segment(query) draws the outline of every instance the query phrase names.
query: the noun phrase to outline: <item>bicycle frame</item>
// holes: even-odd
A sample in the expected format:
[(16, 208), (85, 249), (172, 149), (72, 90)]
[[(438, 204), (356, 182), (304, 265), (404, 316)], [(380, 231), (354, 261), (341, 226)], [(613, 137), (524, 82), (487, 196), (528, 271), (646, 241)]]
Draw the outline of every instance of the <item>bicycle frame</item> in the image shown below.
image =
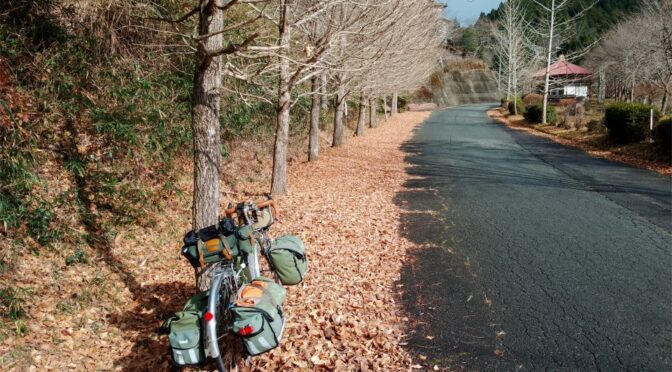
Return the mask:
[[(259, 246), (255, 238), (255, 243), (253, 249), (252, 257), (248, 256), (248, 270), (250, 281), (260, 276), (259, 252)], [(245, 205), (243, 208), (243, 214), (245, 221), (247, 225), (252, 226), (253, 224), (248, 217), (249, 213), (249, 206)]]
[[(255, 235), (253, 252), (247, 256), (247, 260), (241, 266), (240, 270), (236, 273), (233, 267), (222, 267), (215, 270), (209, 294), (207, 310), (213, 316), (209, 321), (203, 320), (203, 327), (206, 331), (206, 345), (209, 356), (214, 359), (219, 371), (226, 371), (221, 355), (217, 331), (217, 315), (220, 310), (222, 285), (225, 279), (232, 276), (235, 282), (235, 288), (228, 288), (232, 291), (237, 291), (240, 275), (243, 269), (247, 273), (246, 278), (251, 281), (260, 276), (259, 250), (264, 249), (262, 253), (266, 258), (266, 252), (269, 239), (267, 231), (262, 230), (253, 232)], [(245, 205), (243, 209), (243, 214), (245, 223), (250, 226), (254, 226), (248, 215), (250, 210), (249, 206)], [(227, 299), (227, 306), (231, 305), (229, 299)], [(237, 293), (230, 293), (229, 295), (237, 296)], [(228, 308), (223, 310), (228, 312)], [(260, 235), (261, 239), (257, 238)]]
[[(237, 292), (238, 288), (238, 282), (242, 271), (246, 270), (250, 281), (254, 279), (260, 275), (259, 254), (260, 244), (255, 241), (253, 254), (248, 255), (247, 262), (242, 264), (240, 270), (236, 273), (230, 268), (224, 268), (217, 270), (213, 278), (209, 294), (207, 310), (213, 317), (209, 320), (203, 319), (203, 327), (206, 331), (206, 345), (210, 357), (214, 359), (219, 371), (225, 371), (225, 369), (221, 356), (217, 331), (217, 315), (219, 311), (228, 311), (228, 309), (220, 309), (222, 283), (229, 277), (233, 277), (236, 284), (234, 288), (228, 288), (233, 292)], [(228, 293), (226, 294), (235, 296), (238, 293)], [(229, 299), (227, 299), (227, 306), (231, 305)]]

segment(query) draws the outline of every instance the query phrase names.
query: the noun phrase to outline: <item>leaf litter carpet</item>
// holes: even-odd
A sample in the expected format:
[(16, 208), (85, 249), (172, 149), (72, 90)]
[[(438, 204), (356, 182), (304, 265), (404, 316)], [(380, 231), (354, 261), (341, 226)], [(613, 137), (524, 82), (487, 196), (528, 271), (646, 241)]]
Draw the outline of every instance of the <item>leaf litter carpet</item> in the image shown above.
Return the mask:
[[(241, 363), (239, 370), (270, 371), (280, 370), (395, 371), (416, 367), (404, 346), (406, 324), (396, 285), (406, 252), (414, 246), (402, 236), (400, 229), (401, 208), (393, 202), (408, 177), (401, 146), (430, 112), (408, 112), (380, 122), (379, 128), (368, 129), (363, 137), (348, 138), (343, 146), (331, 149), (324, 144), (318, 162), (291, 161), (288, 194), (277, 198), (282, 212), (282, 221), (271, 228), (272, 235), (296, 234), (303, 239), (308, 249), (309, 271), (303, 284), (287, 287), (285, 334), (280, 346), (271, 352)], [(0, 342), (0, 370), (142, 370), (171, 370), (166, 336), (159, 336), (157, 332), (162, 320), (181, 307), (195, 291), (192, 268), (178, 254), (182, 236), (190, 224), (190, 178), (186, 177), (180, 188), (186, 191), (166, 203), (173, 206), (156, 225), (122, 231), (107, 243), (96, 248), (97, 254), (86, 264), (65, 266), (61, 257), (46, 258), (30, 256), (12, 273), (19, 287), (31, 289), (30, 315), (24, 335), (13, 335)], [(269, 163), (263, 163), (263, 180), (239, 174), (235, 188), (226, 183), (223, 203), (256, 198), (268, 188), (270, 175)], [(207, 364), (204, 369), (214, 369), (214, 364)]]
[(302, 236), (309, 250), (309, 271), (304, 285), (288, 288), (286, 337), (278, 350), (254, 360), (254, 366), (262, 370), (322, 368), (340, 370), (407, 370), (411, 365), (410, 356), (403, 350), (404, 328), (400, 306), (395, 301), (395, 284), (399, 279), (403, 260), (411, 243), (402, 238), (399, 230), (400, 210), (393, 200), (407, 178), (401, 144), (410, 138), (413, 129), (428, 116), (428, 112), (412, 112), (393, 117), (378, 128), (369, 130), (364, 137), (350, 139), (343, 147), (327, 149), (317, 163), (304, 163), (291, 168), (290, 191), (283, 200), (285, 224), (280, 229)]

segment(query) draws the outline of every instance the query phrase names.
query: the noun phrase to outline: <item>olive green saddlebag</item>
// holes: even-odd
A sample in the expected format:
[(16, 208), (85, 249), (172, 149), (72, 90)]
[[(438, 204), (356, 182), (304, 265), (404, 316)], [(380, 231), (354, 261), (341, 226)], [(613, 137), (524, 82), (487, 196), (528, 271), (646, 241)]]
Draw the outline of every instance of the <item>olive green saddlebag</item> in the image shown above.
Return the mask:
[(279, 280), (285, 285), (291, 285), (298, 284), (302, 282), (307, 271), (307, 267), (308, 263), (304, 244), (298, 236), (287, 235), (278, 238), (272, 242), (269, 252), (269, 257), (274, 270)]
[(256, 242), (254, 236), (254, 232), (252, 226), (245, 225), (239, 227), (235, 232), (235, 236), (237, 240), (237, 245), (238, 251), (242, 254), (249, 254), (253, 252)]
[(193, 267), (197, 267), (203, 268), (208, 264), (215, 263), (224, 260), (231, 260), (239, 255), (236, 237), (232, 235), (226, 236), (221, 234), (216, 225), (213, 225), (202, 229), (198, 231), (191, 231), (186, 234), (184, 238), (184, 244), (180, 253), (189, 260)]
[(165, 321), (162, 326), (162, 330), (167, 333), (172, 357), (174, 364), (179, 366), (200, 364), (204, 362), (205, 358), (204, 339), (201, 316), (207, 305), (209, 292), (205, 291), (198, 294), (189, 299), (182, 311), (176, 313), (170, 318)]
[(244, 346), (250, 356), (258, 355), (273, 349), (278, 346), (281, 340), (284, 328), (284, 317), (282, 305), (286, 295), (285, 289), (271, 280), (263, 277), (259, 277), (240, 289), (235, 306), (231, 309), (234, 321), (233, 326), (233, 332), (241, 336)]

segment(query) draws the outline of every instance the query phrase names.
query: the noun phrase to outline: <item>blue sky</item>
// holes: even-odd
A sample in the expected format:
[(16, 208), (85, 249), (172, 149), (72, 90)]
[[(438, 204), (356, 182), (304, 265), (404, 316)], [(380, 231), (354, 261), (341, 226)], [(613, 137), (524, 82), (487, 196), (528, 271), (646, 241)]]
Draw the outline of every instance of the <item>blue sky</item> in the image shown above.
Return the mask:
[(502, 0), (440, 0), (440, 2), (447, 4), (447, 9), (444, 11), (447, 18), (452, 19), (457, 18), (462, 26), (473, 24), (479, 16), (481, 12), (485, 12), (487, 14), (490, 10), (498, 7)]

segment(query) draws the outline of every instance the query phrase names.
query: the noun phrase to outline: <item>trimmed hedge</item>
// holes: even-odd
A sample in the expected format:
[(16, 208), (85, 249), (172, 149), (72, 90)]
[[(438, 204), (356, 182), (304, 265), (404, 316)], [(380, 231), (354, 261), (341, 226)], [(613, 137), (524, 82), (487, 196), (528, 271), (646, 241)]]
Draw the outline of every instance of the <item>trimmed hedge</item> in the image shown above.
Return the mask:
[(654, 128), (652, 135), (657, 148), (664, 154), (672, 157), (672, 115), (667, 117), (660, 120), (660, 121)]
[[(516, 112), (514, 111), (517, 107), (517, 114), (520, 115), (525, 113), (525, 105), (524, 103), (519, 97), (515, 97), (514, 101), (508, 102), (508, 107), (509, 114), (513, 115)], [(513, 105), (515, 104), (516, 106)]]
[[(529, 122), (534, 123), (542, 123), (543, 104), (539, 103), (528, 107), (527, 112), (523, 115)], [(557, 122), (557, 113), (555, 107), (549, 104), (546, 111), (547, 113), (547, 123), (553, 124)]]
[(640, 103), (626, 102), (619, 102), (606, 106), (604, 123), (608, 130), (609, 138), (615, 142), (623, 144), (627, 143), (638, 142), (647, 138), (649, 131), (650, 110), (654, 108), (654, 121), (659, 115), (658, 111), (652, 106)]

